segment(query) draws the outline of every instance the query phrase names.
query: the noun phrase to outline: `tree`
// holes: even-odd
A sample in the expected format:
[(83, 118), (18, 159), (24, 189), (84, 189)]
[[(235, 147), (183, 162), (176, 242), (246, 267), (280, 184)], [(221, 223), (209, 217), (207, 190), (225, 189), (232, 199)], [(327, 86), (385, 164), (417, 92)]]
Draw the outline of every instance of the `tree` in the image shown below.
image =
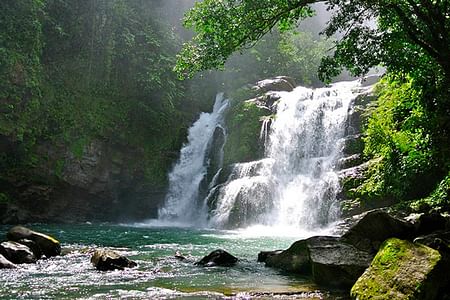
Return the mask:
[[(365, 74), (372, 66), (381, 64), (392, 70), (404, 72), (414, 72), (418, 70), (430, 70), (429, 65), (438, 68), (446, 78), (450, 78), (450, 4), (448, 0), (421, 1), (415, 0), (360, 0), (356, 1), (330, 0), (325, 3), (334, 11), (332, 19), (324, 31), (326, 35), (330, 36), (337, 32), (343, 33), (343, 38), (336, 42), (335, 51), (333, 55), (324, 59), (320, 71), (322, 78), (327, 80), (336, 75), (345, 67), (355, 75)], [(265, 34), (278, 24), (284, 29), (291, 27), (299, 20), (311, 15), (310, 4), (320, 1), (306, 0), (270, 0), (266, 1), (252, 0), (207, 0), (198, 3), (186, 16), (184, 25), (195, 30), (197, 34), (191, 42), (185, 44), (178, 58), (176, 69), (181, 76), (191, 76), (196, 72), (212, 68), (221, 68), (232, 53), (250, 47)], [(374, 26), (370, 21), (378, 19), (378, 26)]]

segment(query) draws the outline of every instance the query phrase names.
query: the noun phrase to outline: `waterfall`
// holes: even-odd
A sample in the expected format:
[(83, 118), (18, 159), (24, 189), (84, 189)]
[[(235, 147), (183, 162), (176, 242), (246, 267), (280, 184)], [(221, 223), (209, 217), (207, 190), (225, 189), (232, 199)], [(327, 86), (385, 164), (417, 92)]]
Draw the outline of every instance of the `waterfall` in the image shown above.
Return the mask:
[[(206, 220), (207, 209), (203, 206), (203, 202), (198, 200), (202, 197), (202, 186), (206, 185), (206, 189), (215, 179), (215, 174), (220, 167), (221, 162), (213, 162), (207, 158), (213, 155), (208, 155), (214, 143), (214, 137), (219, 133), (224, 136), (222, 124), (223, 120), (223, 114), (228, 105), (228, 101), (224, 97), (223, 92), (217, 95), (212, 113), (202, 113), (199, 118), (191, 127), (188, 134), (188, 141), (181, 150), (180, 157), (178, 161), (169, 175), (169, 188), (166, 197), (164, 207), (160, 208), (158, 213), (159, 220), (172, 221), (183, 223), (193, 224), (200, 220)], [(223, 151), (223, 140), (219, 146), (219, 152)], [(221, 152), (217, 156), (221, 159)], [(213, 177), (209, 181), (208, 177)], [(213, 172), (214, 174), (207, 174)]]
[(246, 163), (236, 164), (227, 182), (215, 189), (216, 198), (210, 208), (210, 225), (216, 227), (241, 227), (259, 224), (276, 226), (312, 229), (323, 227), (339, 218), (339, 207), (336, 198), (339, 188), (338, 177), (335, 170), (337, 162), (341, 155), (345, 130), (345, 124), (351, 102), (358, 94), (356, 90), (360, 83), (355, 81), (338, 83), (326, 88), (314, 89), (298, 87), (293, 92), (279, 92), (280, 98), (277, 105), (277, 113), (268, 130), (268, 123), (263, 121), (260, 138), (264, 140), (267, 133), (266, 152), (264, 160)]

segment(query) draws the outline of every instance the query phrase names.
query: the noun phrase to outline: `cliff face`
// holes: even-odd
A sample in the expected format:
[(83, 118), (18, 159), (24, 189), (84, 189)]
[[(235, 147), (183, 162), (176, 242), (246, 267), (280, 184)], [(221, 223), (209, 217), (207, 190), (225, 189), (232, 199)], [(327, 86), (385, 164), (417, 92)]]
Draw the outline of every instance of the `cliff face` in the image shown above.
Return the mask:
[[(142, 149), (135, 149), (98, 140), (94, 140), (86, 145), (78, 156), (72, 153), (69, 149), (48, 144), (40, 145), (38, 151), (40, 158), (40, 164), (24, 173), (6, 176), (2, 176), (1, 184), (6, 196), (0, 204), (0, 219), (2, 223), (50, 222), (110, 221), (120, 219), (140, 219), (152, 217), (156, 214), (157, 208), (164, 196), (164, 189), (151, 183), (145, 176), (145, 169), (142, 163), (144, 153)], [(16, 145), (10, 143), (11, 151), (17, 151)]]

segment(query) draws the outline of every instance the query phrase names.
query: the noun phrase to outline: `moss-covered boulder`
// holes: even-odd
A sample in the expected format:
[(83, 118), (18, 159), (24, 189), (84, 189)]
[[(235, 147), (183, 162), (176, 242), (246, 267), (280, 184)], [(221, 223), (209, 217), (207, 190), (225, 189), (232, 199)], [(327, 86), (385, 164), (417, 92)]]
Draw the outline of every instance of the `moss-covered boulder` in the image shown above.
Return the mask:
[(392, 300), (401, 299), (443, 299), (450, 283), (448, 275), (449, 268), (448, 261), (445, 260), (438, 251), (420, 244), (416, 244), (403, 240), (393, 238), (384, 242), (379, 251), (373, 260), (371, 265), (357, 281), (351, 290), (351, 295), (352, 299), (388, 299)]

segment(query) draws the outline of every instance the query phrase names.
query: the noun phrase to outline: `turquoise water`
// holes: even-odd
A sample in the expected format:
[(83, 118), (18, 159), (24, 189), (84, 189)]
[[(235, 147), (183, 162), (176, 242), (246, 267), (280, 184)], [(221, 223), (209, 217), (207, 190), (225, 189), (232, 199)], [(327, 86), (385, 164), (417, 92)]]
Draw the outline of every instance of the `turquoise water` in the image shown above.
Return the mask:
[[(223, 231), (186, 228), (150, 227), (139, 225), (83, 224), (81, 225), (29, 225), (32, 229), (47, 233), (61, 241), (63, 248), (63, 256), (40, 261), (36, 264), (22, 265), (18, 270), (0, 270), (0, 299), (7, 299), (206, 299), (223, 299), (232, 298), (243, 299), (260, 298), (269, 299), (273, 297), (271, 293), (282, 294), (281, 298), (312, 298), (317, 299), (333, 297), (326, 291), (312, 293), (308, 291), (319, 290), (308, 279), (284, 274), (256, 262), (258, 252), (262, 250), (285, 249), (301, 236), (275, 237), (260, 236), (238, 231)], [(91, 251), (104, 247), (111, 248), (137, 262), (138, 268), (122, 271), (104, 272), (96, 271), (90, 263)], [(229, 268), (220, 267), (208, 268), (197, 267), (192, 264), (213, 250), (222, 248), (241, 259), (235, 267)], [(183, 262), (174, 258), (174, 254), (178, 249), (189, 259)], [(0, 227), (0, 236), (4, 237), (8, 227)]]

